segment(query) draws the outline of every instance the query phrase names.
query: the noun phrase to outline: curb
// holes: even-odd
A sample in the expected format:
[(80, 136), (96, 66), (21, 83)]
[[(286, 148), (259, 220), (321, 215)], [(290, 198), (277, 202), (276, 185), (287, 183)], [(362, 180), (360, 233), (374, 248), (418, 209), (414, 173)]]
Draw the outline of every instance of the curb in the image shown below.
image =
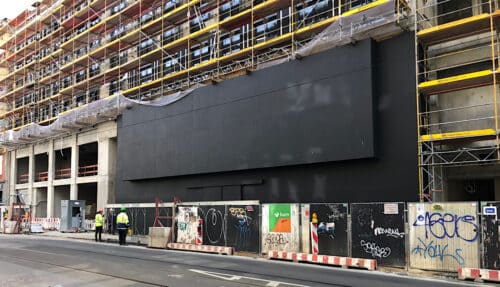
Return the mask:
[(234, 251), (232, 247), (223, 247), (219, 246), (203, 245), (187, 244), (177, 243), (168, 243), (167, 246), (170, 249), (193, 251), (209, 253), (216, 253), (229, 255), (233, 255)]
[(489, 281), (498, 282), (500, 282), (500, 271), (498, 270), (481, 269), (477, 268), (459, 268), (458, 271), (458, 279), (462, 280), (473, 279), (473, 280), (478, 279)]
[(323, 255), (319, 255), (303, 253), (288, 252), (276, 251), (268, 251), (268, 259), (274, 259), (287, 260), (297, 262), (305, 262), (319, 264), (323, 264), (343, 267), (348, 268), (346, 267), (363, 268), (369, 270), (375, 270), (377, 266), (376, 260), (372, 259), (364, 259), (347, 257), (343, 257)]

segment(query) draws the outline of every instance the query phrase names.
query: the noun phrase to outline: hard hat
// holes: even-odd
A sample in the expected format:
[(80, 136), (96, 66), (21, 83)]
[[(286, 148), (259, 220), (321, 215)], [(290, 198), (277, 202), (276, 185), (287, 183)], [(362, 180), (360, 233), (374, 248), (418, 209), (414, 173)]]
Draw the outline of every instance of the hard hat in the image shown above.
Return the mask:
[(125, 207), (121, 207), (120, 211), (121, 210), (122, 211), (126, 211), (126, 208)]

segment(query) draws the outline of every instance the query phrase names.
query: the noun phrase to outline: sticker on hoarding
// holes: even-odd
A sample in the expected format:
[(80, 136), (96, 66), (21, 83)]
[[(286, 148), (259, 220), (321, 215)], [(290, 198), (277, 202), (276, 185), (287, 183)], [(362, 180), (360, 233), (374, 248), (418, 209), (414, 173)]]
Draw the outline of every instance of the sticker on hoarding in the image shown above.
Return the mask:
[(497, 214), (497, 207), (495, 206), (484, 206), (483, 209), (483, 215), (488, 216), (495, 216), (496, 218)]
[(396, 203), (385, 203), (384, 206), (384, 214), (398, 214), (398, 204)]

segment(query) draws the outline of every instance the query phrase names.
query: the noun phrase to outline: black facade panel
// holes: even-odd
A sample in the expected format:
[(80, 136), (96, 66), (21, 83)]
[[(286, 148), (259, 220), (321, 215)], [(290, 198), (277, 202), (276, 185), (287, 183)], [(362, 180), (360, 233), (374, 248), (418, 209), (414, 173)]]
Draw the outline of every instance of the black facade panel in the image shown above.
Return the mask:
[[(366, 158), (338, 161), (326, 161), (306, 164), (273, 166), (257, 169), (240, 166), (231, 171), (158, 178), (151, 178), (156, 172), (168, 165), (171, 170), (187, 164), (179, 162), (181, 155), (157, 155), (162, 160), (160, 165), (157, 160), (152, 160), (149, 165), (138, 159), (143, 155), (150, 159), (155, 150), (165, 146), (172, 150), (171, 144), (161, 129), (157, 130), (146, 123), (162, 117), (173, 117), (178, 114), (191, 113), (195, 98), (199, 101), (208, 101), (213, 94), (207, 94), (202, 97), (189, 96), (165, 109), (153, 109), (142, 107), (128, 111), (119, 121), (116, 198), (116, 202), (153, 202), (156, 197), (171, 201), (175, 195), (186, 201), (198, 201), (231, 199), (260, 200), (264, 202), (346, 202), (413, 201), (418, 200), (417, 162), (417, 142), (415, 96), (415, 67), (413, 34), (406, 33), (395, 38), (372, 44), (372, 70), (373, 84), (353, 76), (352, 80), (361, 86), (373, 86), (373, 117), (374, 133), (375, 157), (370, 157), (368, 149), (364, 150)], [(307, 144), (302, 138), (307, 137), (309, 132), (322, 131), (326, 142), (340, 137), (313, 124), (314, 113), (301, 112), (301, 102), (297, 101), (295, 118), (288, 127), (288, 137), (277, 143), (278, 147), (269, 147), (285, 150)], [(349, 46), (324, 52), (331, 57), (365, 57), (366, 49)], [(265, 154), (263, 147), (273, 145), (269, 142), (260, 146), (251, 141), (251, 144), (242, 143), (244, 148), (253, 150), (242, 156), (241, 163), (248, 159), (248, 155)], [(233, 79), (216, 86), (230, 89), (223, 93), (224, 97), (241, 97), (242, 90), (236, 87)], [(253, 80), (255, 75), (243, 76), (249, 90), (254, 92), (261, 83)], [(362, 112), (369, 109), (360, 105), (345, 112), (357, 117), (365, 117)], [(219, 154), (209, 154), (217, 167), (227, 166), (227, 159), (218, 159)], [(310, 66), (316, 66), (318, 71), (327, 66), (321, 56)], [(278, 81), (288, 81), (279, 75), (269, 75), (277, 85), (282, 86)], [(319, 89), (308, 96), (321, 100), (324, 93)], [(229, 114), (224, 121), (237, 121), (243, 115)], [(220, 141), (220, 145), (228, 149), (234, 148), (217, 137), (212, 142)], [(191, 146), (191, 140), (186, 133), (180, 140)], [(266, 140), (276, 140), (281, 133), (275, 129), (276, 136)], [(143, 178), (131, 181), (140, 174), (144, 174)], [(196, 165), (210, 165), (211, 160)], [(253, 108), (265, 108), (258, 105), (248, 105)], [(213, 109), (221, 108), (215, 101)], [(364, 127), (363, 123), (349, 128)], [(278, 121), (280, 125), (287, 126), (286, 122)], [(241, 130), (248, 130), (248, 126), (242, 126)], [(141, 169), (140, 173), (129, 169)], [(186, 151), (190, 153), (197, 153), (200, 151)], [(303, 156), (306, 161), (312, 157)], [(306, 58), (295, 63), (301, 64)], [(351, 51), (343, 54), (338, 51)], [(334, 119), (333, 115), (328, 114), (329, 118)], [(255, 134), (260, 131), (248, 131)], [(277, 155), (268, 155), (272, 159)], [(224, 102), (218, 97), (214, 97), (219, 101)], [(354, 145), (359, 144), (355, 139)], [(231, 163), (237, 162), (232, 158)], [(233, 147), (238, 150), (243, 148)]]
[(353, 47), (344, 47), (311, 56), (299, 61), (293, 61), (265, 69), (217, 84), (198, 89), (178, 102), (164, 107), (140, 106), (124, 112), (119, 131), (118, 151), (124, 180), (131, 180), (281, 166), (365, 158), (374, 157), (373, 120), (372, 41), (366, 40)]

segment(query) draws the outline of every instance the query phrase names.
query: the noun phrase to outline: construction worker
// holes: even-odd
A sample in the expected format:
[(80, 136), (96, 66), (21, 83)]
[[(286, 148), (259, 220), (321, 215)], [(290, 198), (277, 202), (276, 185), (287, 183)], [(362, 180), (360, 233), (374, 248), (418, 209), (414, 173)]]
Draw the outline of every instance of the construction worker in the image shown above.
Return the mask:
[(104, 218), (103, 217), (103, 209), (99, 209), (96, 214), (95, 217), (95, 241), (97, 242), (99, 237), (99, 242), (102, 242), (102, 237), (101, 239), (102, 234)]
[(122, 245), (126, 245), (126, 236), (128, 231), (129, 223), (128, 215), (126, 214), (126, 210), (123, 206), (120, 213), (117, 216), (116, 222), (119, 235), (119, 244)]

